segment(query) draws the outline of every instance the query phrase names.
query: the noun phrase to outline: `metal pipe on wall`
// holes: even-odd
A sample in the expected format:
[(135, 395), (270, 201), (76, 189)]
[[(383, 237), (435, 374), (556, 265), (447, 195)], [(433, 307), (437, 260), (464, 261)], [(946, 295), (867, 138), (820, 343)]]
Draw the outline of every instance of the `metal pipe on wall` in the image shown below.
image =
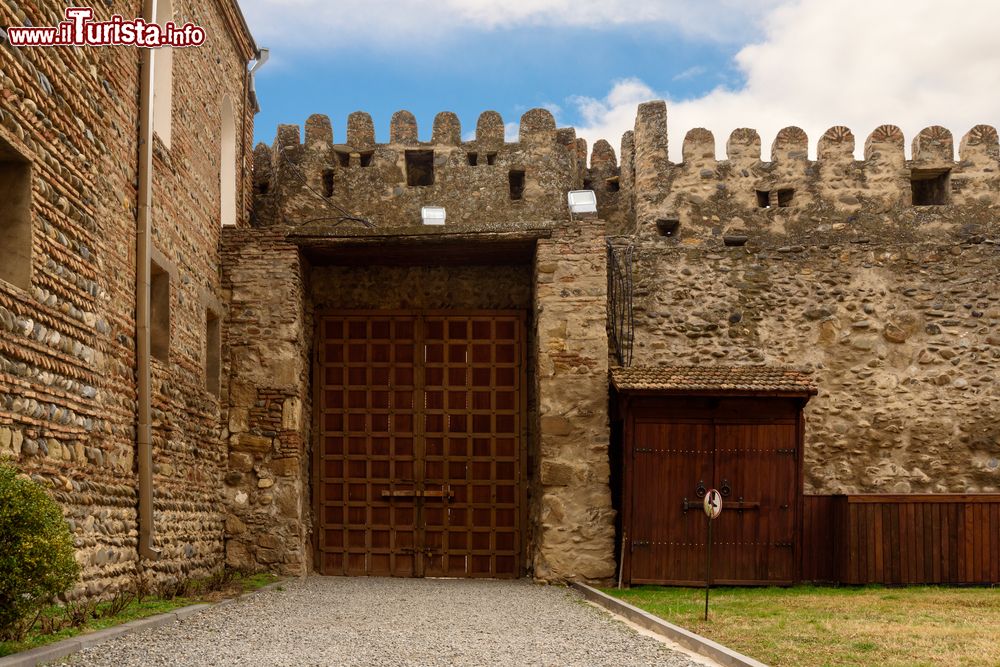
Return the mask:
[[(138, 493), (139, 531), (138, 551), (141, 559), (156, 560), (161, 554), (154, 546), (151, 417), (150, 308), (151, 269), (151, 222), (153, 159), (152, 141), (153, 133), (153, 97), (155, 54), (154, 49), (140, 49), (141, 63), (139, 99), (138, 174), (136, 247), (136, 339), (137, 423), (136, 442), (139, 483)], [(155, 22), (157, 0), (143, 0), (143, 19), (149, 23)]]

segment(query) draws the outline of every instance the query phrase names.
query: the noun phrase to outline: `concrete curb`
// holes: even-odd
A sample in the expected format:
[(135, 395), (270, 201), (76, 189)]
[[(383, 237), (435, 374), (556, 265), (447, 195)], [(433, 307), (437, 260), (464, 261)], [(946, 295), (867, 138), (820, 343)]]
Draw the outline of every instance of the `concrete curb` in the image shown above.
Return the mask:
[(34, 667), (65, 658), (72, 654), (115, 638), (146, 630), (158, 628), (189, 618), (209, 609), (232, 603), (279, 586), (283, 581), (277, 581), (253, 591), (215, 603), (201, 603), (179, 608), (173, 611), (137, 620), (89, 633), (84, 634), (26, 651), (0, 658), (0, 667)]
[(576, 582), (570, 582), (571, 587), (581, 592), (585, 598), (611, 611), (648, 630), (665, 637), (694, 652), (712, 659), (726, 667), (768, 667), (765, 664), (734, 651), (718, 643), (675, 625), (616, 598), (610, 596), (588, 585)]

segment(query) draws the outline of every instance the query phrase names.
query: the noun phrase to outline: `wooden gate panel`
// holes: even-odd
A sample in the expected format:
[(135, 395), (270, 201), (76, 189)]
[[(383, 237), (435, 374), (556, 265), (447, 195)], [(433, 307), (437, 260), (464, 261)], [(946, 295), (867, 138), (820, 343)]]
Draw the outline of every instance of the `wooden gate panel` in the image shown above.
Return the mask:
[[(634, 426), (632, 518), (633, 534), (629, 536), (632, 560), (631, 579), (633, 583), (669, 581), (695, 584), (705, 579), (704, 557), (707, 532), (701, 499), (698, 494), (698, 482), (703, 481), (705, 488), (711, 487), (713, 446), (711, 423), (672, 422), (637, 420)], [(684, 509), (685, 500), (689, 503), (689, 509)]]
[(395, 503), (392, 493), (415, 490), (415, 358), (416, 354), (415, 319), (411, 316), (349, 316), (322, 319), (319, 363), (322, 385), (318, 410), (321, 442), (318, 499), (321, 526), (319, 570), (326, 574), (413, 576), (416, 564), (413, 551), (416, 541), (417, 519), (414, 505)]
[(739, 584), (764, 582), (789, 583), (795, 579), (794, 556), (797, 476), (796, 451), (797, 428), (795, 424), (742, 424), (716, 424), (716, 466), (714, 483), (719, 490), (728, 491), (723, 500), (723, 511), (715, 526), (715, 557), (714, 580), (719, 583)]
[(520, 316), (428, 316), (425, 322), (425, 435), (426, 447), (425, 488), (432, 493), (443, 493), (440, 502), (426, 496), (424, 505), (426, 576), (516, 577), (520, 571), (521, 538), (520, 533), (522, 503), (520, 499), (521, 467), (518, 443), (523, 428), (521, 378), (525, 350)]
[(317, 569), (324, 574), (415, 576), (516, 577), (522, 571), (524, 490), (524, 317), (519, 313), (435, 314), (362, 312), (319, 317), (317, 332), (316, 454), (314, 467), (317, 525)]
[[(801, 483), (801, 401), (753, 397), (661, 397), (628, 396), (622, 401), (626, 450), (624, 483), (626, 496), (623, 528), (626, 547), (623, 577), (631, 583), (659, 583), (677, 585), (704, 585), (706, 573), (707, 524), (702, 508), (703, 493), (696, 493), (700, 482), (723, 493), (723, 512), (713, 524), (713, 584), (791, 584), (800, 578)], [(688, 511), (682, 511), (686, 498)]]

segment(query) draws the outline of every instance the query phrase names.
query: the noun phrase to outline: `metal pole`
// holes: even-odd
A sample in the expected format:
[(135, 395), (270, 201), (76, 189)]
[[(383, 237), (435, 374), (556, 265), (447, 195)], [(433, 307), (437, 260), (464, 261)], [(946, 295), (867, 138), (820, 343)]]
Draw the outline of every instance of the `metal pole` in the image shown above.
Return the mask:
[(712, 524), (713, 522), (711, 517), (707, 517), (708, 525), (708, 531), (707, 546), (708, 550), (707, 559), (707, 569), (705, 591), (705, 605), (704, 620), (708, 621), (709, 601), (709, 593), (711, 577), (712, 538)]

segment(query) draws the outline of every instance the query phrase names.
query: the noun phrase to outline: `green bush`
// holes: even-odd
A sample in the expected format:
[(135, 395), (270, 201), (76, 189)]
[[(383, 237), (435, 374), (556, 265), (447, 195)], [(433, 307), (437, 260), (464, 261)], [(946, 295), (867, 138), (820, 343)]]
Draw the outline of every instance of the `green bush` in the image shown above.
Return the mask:
[(0, 465), (0, 640), (20, 639), (39, 610), (51, 603), (54, 597), (63, 592), (75, 582), (79, 574), (79, 567), (75, 560), (72, 536), (60, 509), (40, 485), (19, 475), (18, 471), (6, 465)]

